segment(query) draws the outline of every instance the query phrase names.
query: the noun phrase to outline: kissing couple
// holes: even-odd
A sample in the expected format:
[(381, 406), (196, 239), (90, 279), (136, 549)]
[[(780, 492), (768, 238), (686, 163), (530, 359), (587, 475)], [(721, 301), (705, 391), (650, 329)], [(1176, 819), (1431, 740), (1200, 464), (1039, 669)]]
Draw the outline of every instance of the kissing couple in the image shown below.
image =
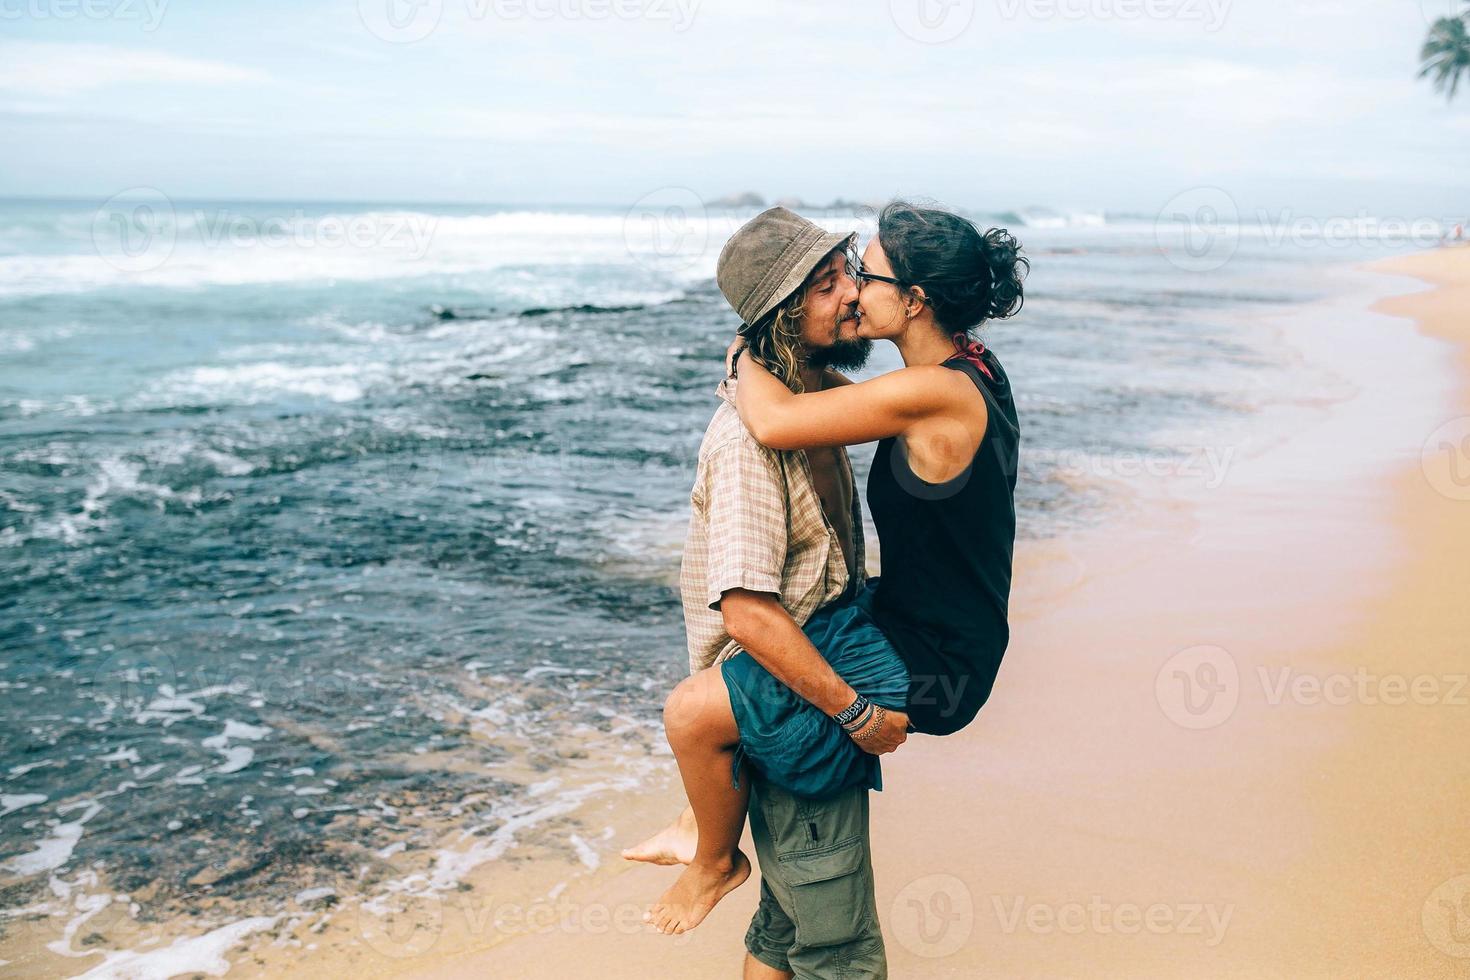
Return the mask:
[[(691, 674), (668, 696), (663, 717), (690, 805), (671, 826), (622, 854), (631, 860), (686, 867), (644, 918), (666, 935), (694, 929), (752, 870), (738, 843), (748, 817), (761, 874), (760, 904), (746, 934), (745, 978), (888, 976), (874, 895), (868, 792), (882, 789), (879, 757), (903, 746), (910, 733), (944, 737), (966, 727), (989, 697), (1008, 641), (1019, 431), (1012, 389), (998, 358), (976, 335), (984, 324), (1019, 312), (1029, 263), (1008, 231), (983, 231), (955, 212), (894, 202), (881, 209), (874, 235), (859, 255), (855, 234), (829, 232), (784, 207), (770, 208), (743, 225), (726, 244), (718, 260), (717, 284), (741, 321), (699, 454), (680, 578)], [(882, 576), (868, 577), (861, 507), (845, 447), (877, 441), (865, 494), (880, 543)], [(838, 372), (863, 367), (876, 340), (895, 344), (905, 367), (858, 383)]]

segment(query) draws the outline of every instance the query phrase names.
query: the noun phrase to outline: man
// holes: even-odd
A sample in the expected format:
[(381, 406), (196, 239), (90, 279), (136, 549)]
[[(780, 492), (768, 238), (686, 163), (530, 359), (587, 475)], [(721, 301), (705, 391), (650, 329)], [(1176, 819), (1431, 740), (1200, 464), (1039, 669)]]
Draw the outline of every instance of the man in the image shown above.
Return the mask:
[[(821, 607), (850, 595), (865, 579), (861, 511), (845, 449), (777, 453), (758, 444), (741, 423), (734, 404), (735, 379), (727, 378), (718, 389), (720, 401), (701, 445), (680, 584), (685, 613), (691, 672), (710, 667), (744, 649), (774, 675), (817, 687), (836, 676), (800, 628)], [(886, 960), (875, 905), (869, 841), (867, 791), (860, 788), (820, 801), (795, 797), (752, 774), (749, 819), (762, 877), (760, 905), (746, 934), (745, 978), (886, 977)], [(828, 233), (785, 208), (766, 210), (737, 231), (720, 255), (717, 277), (721, 290), (743, 321), (741, 331), (756, 358), (790, 386), (810, 390), (847, 382), (828, 368), (856, 368), (864, 363), (872, 343), (856, 336), (857, 285), (848, 272), (847, 252), (853, 236)], [(631, 859), (666, 864), (689, 862), (697, 839), (692, 814), (687, 810), (678, 823), (624, 854)], [(907, 718), (896, 712), (892, 723), (901, 731)]]

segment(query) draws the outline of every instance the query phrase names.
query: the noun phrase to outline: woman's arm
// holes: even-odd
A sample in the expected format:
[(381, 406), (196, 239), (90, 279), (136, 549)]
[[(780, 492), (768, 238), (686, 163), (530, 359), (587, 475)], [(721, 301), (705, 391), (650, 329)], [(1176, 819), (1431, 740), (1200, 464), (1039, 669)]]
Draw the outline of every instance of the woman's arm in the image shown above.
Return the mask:
[(904, 433), (917, 421), (942, 413), (963, 411), (961, 400), (965, 390), (954, 382), (969, 381), (957, 372), (935, 365), (908, 367), (864, 382), (848, 384), (817, 392), (794, 394), (744, 351), (738, 361), (736, 405), (742, 420), (755, 439), (771, 449), (788, 450), (859, 444)]

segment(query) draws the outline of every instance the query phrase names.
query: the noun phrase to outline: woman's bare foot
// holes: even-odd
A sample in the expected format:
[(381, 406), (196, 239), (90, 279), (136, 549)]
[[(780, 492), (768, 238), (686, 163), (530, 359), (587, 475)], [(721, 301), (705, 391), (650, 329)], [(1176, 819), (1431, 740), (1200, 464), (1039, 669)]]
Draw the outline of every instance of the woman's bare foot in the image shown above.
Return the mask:
[(634, 861), (640, 861), (664, 866), (692, 863), (695, 854), (698, 837), (697, 826), (692, 808), (687, 806), (673, 823), (638, 845), (624, 849), (621, 853), (623, 858)]
[(694, 862), (689, 864), (675, 883), (645, 915), (645, 919), (666, 935), (678, 935), (696, 927), (723, 897), (746, 880), (751, 872), (750, 862), (738, 848), (729, 861), (713, 865)]

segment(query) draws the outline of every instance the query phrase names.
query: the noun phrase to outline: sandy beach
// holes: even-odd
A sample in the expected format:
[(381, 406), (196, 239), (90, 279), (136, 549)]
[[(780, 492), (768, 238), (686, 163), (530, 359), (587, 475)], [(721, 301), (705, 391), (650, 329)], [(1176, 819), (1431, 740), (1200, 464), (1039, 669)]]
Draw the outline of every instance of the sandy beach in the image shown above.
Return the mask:
[[(1470, 564), (1470, 249), (1435, 251), (1343, 273), (1343, 300), (1281, 324), (1283, 349), (1333, 374), (1342, 398), (1294, 416), (1264, 452), (1221, 443), (1170, 467), (1093, 474), (1127, 499), (1104, 527), (1019, 548), (1011, 646), (992, 700), (969, 730), (949, 739), (916, 738), (885, 764), (885, 791), (873, 797), (873, 831), (879, 903), (894, 977), (1470, 976), (1470, 760), (1466, 750)], [(674, 814), (682, 799), (665, 756), (639, 793), (593, 794), (577, 814), (572, 848), (529, 848), (479, 865), (446, 894), (368, 907), (349, 899), (328, 914), (279, 919), (252, 937), (213, 937), (233, 976), (718, 978), (736, 975), (757, 887), (741, 887), (695, 932), (675, 939), (646, 932), (639, 918), (675, 872), (624, 863), (612, 855)], [(18, 975), (53, 975), (59, 961), (39, 950)], [(1362, 309), (1366, 294), (1403, 294)]]
[[(1442, 343), (1456, 370), (1444, 382), (1385, 371), (1371, 351), (1320, 328), (1293, 335), (1310, 356), (1331, 357), (1358, 392), (1319, 421), (1256, 458), (1235, 458), (1222, 485), (1212, 488), (1182, 472), (1140, 481), (1129, 519), (1070, 541), (1029, 548), (1019, 559), (1014, 642), (994, 698), (971, 729), (948, 740), (916, 739), (886, 766), (887, 789), (875, 797), (873, 823), (879, 894), (893, 976), (1463, 976), (1470, 972), (1470, 939), (1461, 902), (1470, 891), (1470, 758), (1463, 749), (1470, 712), (1465, 636), (1470, 636), (1470, 485), (1447, 446), (1470, 430), (1470, 249), (1398, 259), (1373, 271), (1425, 280), (1436, 288), (1380, 303), (1374, 344), (1399, 345), (1414, 328)], [(639, 931), (635, 911), (671, 878), (666, 868), (606, 868), (537, 923), (484, 928), (479, 947), (445, 915), (447, 943), (384, 971), (417, 977), (722, 977), (735, 975), (756, 888), (741, 888), (696, 932), (676, 940)], [(618, 816), (618, 825), (651, 830), (678, 799), (671, 790)], [(372, 956), (353, 965), (359, 976), (374, 973)], [(469, 902), (483, 917), (495, 903)]]

